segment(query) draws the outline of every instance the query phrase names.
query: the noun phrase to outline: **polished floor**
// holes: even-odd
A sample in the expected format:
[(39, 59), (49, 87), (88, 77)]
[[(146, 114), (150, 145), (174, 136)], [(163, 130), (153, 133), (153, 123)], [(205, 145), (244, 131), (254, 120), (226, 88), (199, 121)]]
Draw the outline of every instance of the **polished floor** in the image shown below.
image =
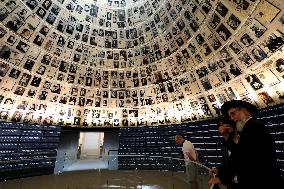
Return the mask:
[[(2, 183), (0, 183), (0, 189), (107, 189), (105, 188), (112, 189), (116, 188), (123, 189), (191, 189), (185, 179), (184, 173), (180, 173), (164, 171), (120, 171), (98, 170), (90, 170), (86, 171), (81, 171), (65, 172), (61, 174), (57, 175), (49, 175), (32, 177), (18, 180), (13, 180)], [(199, 179), (200, 187), (197, 189), (207, 189), (209, 188), (207, 184), (208, 179), (206, 176), (202, 177), (202, 175)]]
[(63, 170), (66, 171), (73, 171), (84, 170), (101, 169), (107, 169), (108, 167), (107, 161), (103, 159), (99, 158), (101, 159), (86, 159), (78, 160), (68, 167)]

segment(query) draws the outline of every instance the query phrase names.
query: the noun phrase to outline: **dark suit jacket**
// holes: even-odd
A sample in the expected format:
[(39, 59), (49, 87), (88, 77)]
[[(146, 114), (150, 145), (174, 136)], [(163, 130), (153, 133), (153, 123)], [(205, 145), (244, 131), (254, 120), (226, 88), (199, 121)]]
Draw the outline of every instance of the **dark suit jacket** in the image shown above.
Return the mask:
[(234, 136), (230, 136), (227, 141), (223, 137), (221, 141), (222, 145), (222, 161), (220, 166), (218, 167), (219, 173), (218, 177), (220, 177), (222, 181), (222, 185), (223, 184), (227, 186), (227, 189), (236, 189), (237, 187), (236, 182), (235, 184), (232, 180), (233, 175), (229, 175), (224, 172), (224, 168), (225, 169), (227, 164), (229, 160), (229, 150), (231, 154), (233, 152), (234, 152), (236, 148), (237, 144), (234, 142), (232, 138)]
[(270, 134), (268, 130), (263, 123), (253, 118), (252, 118), (247, 121), (240, 135), (239, 141), (229, 158), (228, 162), (225, 167), (222, 174), (227, 176), (224, 178), (220, 178), (223, 183), (223, 179), (229, 180), (236, 176), (237, 176), (239, 184), (238, 184), (240, 189), (264, 188), (275, 189), (283, 189), (284, 187), (283, 181), (276, 157), (275, 143)]

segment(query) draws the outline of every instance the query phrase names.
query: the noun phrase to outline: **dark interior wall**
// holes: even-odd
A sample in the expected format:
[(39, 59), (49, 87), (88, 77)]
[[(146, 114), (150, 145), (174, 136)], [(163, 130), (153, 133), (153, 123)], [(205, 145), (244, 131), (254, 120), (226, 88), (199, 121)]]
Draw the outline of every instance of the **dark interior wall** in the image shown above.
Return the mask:
[[(203, 121), (187, 123), (188, 124), (158, 126), (140, 127), (125, 127), (120, 129), (119, 136), (120, 143), (119, 146), (119, 155), (128, 155), (124, 157), (119, 157), (119, 169), (168, 169), (168, 161), (163, 162), (158, 158), (152, 158), (149, 156), (174, 157), (178, 158), (182, 157), (180, 146), (175, 145), (174, 140), (174, 136), (177, 134), (181, 134), (193, 143), (197, 150), (200, 158), (201, 163), (209, 167), (214, 167), (220, 164), (222, 155), (221, 152), (221, 144), (220, 142), (221, 136), (218, 131), (217, 123), (216, 119)], [(284, 105), (276, 105), (278, 106), (268, 107), (260, 110), (258, 117), (261, 120), (265, 123), (274, 139), (276, 144), (276, 151), (283, 177), (284, 175), (284, 131), (283, 127), (284, 123)], [(183, 168), (184, 163), (181, 163), (180, 166), (175, 166), (177, 170)], [(128, 156), (130, 155), (142, 155), (146, 157)]]
[(54, 168), (55, 164), (58, 145), (61, 127), (56, 126), (38, 125), (33, 125), (20, 123), (10, 122), (0, 122), (0, 180), (16, 179), (17, 178), (33, 176), (45, 174), (49, 174), (53, 173)]
[(54, 173), (62, 172), (64, 169), (68, 168), (71, 164), (75, 162), (77, 158), (78, 145), (79, 141), (80, 133), (79, 131), (66, 131), (66, 130), (61, 132), (59, 145), (57, 153), (56, 163), (55, 166)]
[(156, 170), (156, 169), (163, 170), (167, 170), (172, 169), (173, 164), (175, 170), (184, 170), (184, 161), (180, 160), (169, 160), (172, 158), (183, 158), (181, 146), (175, 144), (174, 137), (178, 134), (182, 135), (193, 143), (198, 153), (200, 162), (206, 166), (211, 167), (219, 165), (221, 161), (221, 145), (219, 142), (221, 137), (218, 132), (216, 121), (209, 121), (195, 122), (186, 124), (176, 125), (152, 126), (136, 128), (135, 127), (121, 128), (119, 135), (119, 154), (120, 155), (118, 166), (121, 170), (133, 169)]
[(119, 138), (118, 131), (106, 131), (104, 134), (103, 154), (103, 155), (108, 156), (110, 157), (106, 158), (103, 159), (108, 162), (104, 162), (108, 164), (108, 169), (113, 170), (117, 170), (118, 168), (118, 158), (115, 156), (118, 155), (119, 143)]
[(104, 142), (103, 147), (104, 151), (104, 155), (108, 155), (109, 151), (111, 151), (118, 150), (119, 146), (119, 136), (117, 131), (105, 131), (104, 136)]

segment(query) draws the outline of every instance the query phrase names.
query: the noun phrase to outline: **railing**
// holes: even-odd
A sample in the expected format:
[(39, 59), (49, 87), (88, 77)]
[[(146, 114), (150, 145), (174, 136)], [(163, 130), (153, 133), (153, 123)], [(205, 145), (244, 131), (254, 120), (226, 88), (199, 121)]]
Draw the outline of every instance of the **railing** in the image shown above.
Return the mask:
[[(101, 161), (106, 163), (106, 169), (95, 169), (95, 167), (90, 160), (90, 170), (65, 172), (58, 174), (39, 176), (4, 181), (0, 183), (0, 189), (63, 189), (102, 189), (106, 188), (145, 189), (209, 189), (208, 183), (209, 177), (209, 168), (197, 162), (187, 161), (177, 158), (156, 156), (134, 155), (118, 155), (111, 152), (110, 155), (101, 157)], [(68, 155), (63, 158), (68, 160)], [(0, 174), (5, 174), (2, 169)], [(80, 164), (80, 161), (75, 162)]]

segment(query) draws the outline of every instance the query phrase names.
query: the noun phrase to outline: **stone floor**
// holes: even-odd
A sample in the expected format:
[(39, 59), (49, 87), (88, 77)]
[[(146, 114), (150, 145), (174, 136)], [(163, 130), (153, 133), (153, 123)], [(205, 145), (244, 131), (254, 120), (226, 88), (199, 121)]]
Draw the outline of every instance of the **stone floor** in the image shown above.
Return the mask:
[[(107, 189), (105, 188), (112, 189), (118, 188), (121, 189), (191, 189), (187, 182), (185, 181), (185, 177), (184, 173), (171, 172), (167, 171), (120, 171), (98, 170), (88, 170), (86, 171), (79, 171), (65, 172), (61, 174), (57, 175), (49, 175), (32, 177), (18, 180), (13, 180), (0, 183), (0, 189)], [(200, 186), (198, 189), (209, 189), (208, 183), (208, 178), (205, 176), (200, 176), (199, 180)]]

